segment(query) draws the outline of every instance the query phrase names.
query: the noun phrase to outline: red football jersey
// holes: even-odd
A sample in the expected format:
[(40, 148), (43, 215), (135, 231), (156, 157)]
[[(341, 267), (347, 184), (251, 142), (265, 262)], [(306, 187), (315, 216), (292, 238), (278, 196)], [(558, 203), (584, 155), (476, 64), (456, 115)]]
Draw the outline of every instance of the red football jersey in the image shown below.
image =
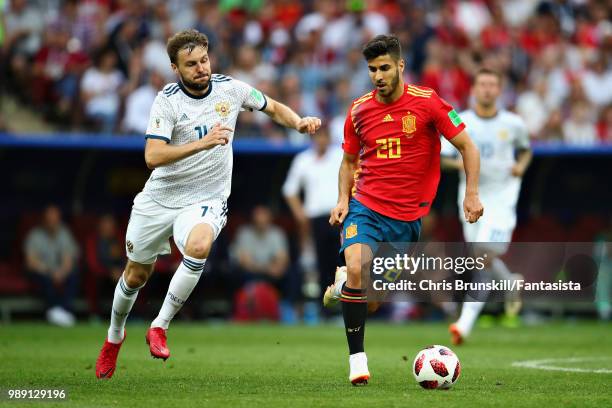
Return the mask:
[(353, 101), (345, 120), (343, 150), (350, 154), (359, 154), (359, 167), (355, 175), (354, 198), (370, 209), (386, 216), (403, 221), (412, 221), (420, 218), (428, 213), (436, 193), (440, 177), (440, 144), (439, 133), (450, 140), (461, 132), (465, 127), (455, 110), (431, 89), (412, 85), (405, 85), (403, 95), (396, 101), (390, 104), (381, 103), (375, 99), (377, 89)]

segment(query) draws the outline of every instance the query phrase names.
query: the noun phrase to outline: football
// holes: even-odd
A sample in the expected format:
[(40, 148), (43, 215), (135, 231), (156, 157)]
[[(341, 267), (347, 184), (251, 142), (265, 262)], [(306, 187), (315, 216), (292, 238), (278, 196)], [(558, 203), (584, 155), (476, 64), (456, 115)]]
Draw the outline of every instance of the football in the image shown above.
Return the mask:
[(431, 345), (419, 352), (414, 360), (413, 369), (413, 374), (415, 379), (423, 388), (430, 389), (447, 389), (453, 386), (459, 377), (461, 370), (461, 366), (457, 355), (447, 347), (439, 345)]

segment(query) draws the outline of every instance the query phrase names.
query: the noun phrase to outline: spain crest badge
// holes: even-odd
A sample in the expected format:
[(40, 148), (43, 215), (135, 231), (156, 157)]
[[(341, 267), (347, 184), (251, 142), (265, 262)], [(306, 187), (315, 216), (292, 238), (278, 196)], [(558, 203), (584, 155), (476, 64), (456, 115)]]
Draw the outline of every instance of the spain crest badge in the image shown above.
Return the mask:
[(416, 117), (408, 111), (407, 115), (402, 117), (402, 131), (404, 132), (406, 137), (411, 138), (416, 130)]
[(356, 236), (358, 232), (357, 231), (357, 225), (355, 224), (351, 224), (346, 228), (345, 237), (346, 239), (350, 239)]

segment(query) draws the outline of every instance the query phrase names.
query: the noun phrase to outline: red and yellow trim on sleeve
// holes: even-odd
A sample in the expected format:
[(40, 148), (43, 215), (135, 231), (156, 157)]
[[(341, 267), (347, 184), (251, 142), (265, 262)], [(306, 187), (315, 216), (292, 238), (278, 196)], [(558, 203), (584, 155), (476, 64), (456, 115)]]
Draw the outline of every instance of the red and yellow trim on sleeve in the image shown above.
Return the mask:
[(358, 134), (358, 130), (355, 121), (355, 111), (358, 106), (367, 101), (373, 98), (373, 91), (366, 94), (364, 95), (354, 101), (353, 102), (350, 112), (351, 120), (355, 133)]
[(433, 94), (433, 90), (428, 88), (423, 88), (412, 85), (407, 85), (407, 89), (406, 93), (412, 96), (418, 97), (429, 98)]
[(353, 101), (353, 104), (351, 109), (352, 111), (356, 109), (359, 105), (369, 100), (373, 97), (374, 94), (373, 91), (370, 92), (360, 97)]

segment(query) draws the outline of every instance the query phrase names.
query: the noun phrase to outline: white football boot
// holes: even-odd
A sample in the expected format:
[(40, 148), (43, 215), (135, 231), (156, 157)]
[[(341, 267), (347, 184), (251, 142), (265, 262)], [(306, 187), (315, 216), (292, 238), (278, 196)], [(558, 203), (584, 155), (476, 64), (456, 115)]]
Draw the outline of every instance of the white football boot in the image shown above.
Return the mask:
[(370, 375), (368, 368), (367, 359), (365, 352), (361, 352), (349, 356), (349, 360), (350, 370), (349, 379), (351, 383), (355, 386), (362, 385), (367, 385)]
[(347, 269), (345, 265), (341, 267), (337, 267), (335, 274), (335, 279), (334, 283), (327, 288), (324, 294), (323, 299), (323, 303), (324, 307), (329, 308), (334, 306), (339, 302), (342, 288), (347, 279)]

